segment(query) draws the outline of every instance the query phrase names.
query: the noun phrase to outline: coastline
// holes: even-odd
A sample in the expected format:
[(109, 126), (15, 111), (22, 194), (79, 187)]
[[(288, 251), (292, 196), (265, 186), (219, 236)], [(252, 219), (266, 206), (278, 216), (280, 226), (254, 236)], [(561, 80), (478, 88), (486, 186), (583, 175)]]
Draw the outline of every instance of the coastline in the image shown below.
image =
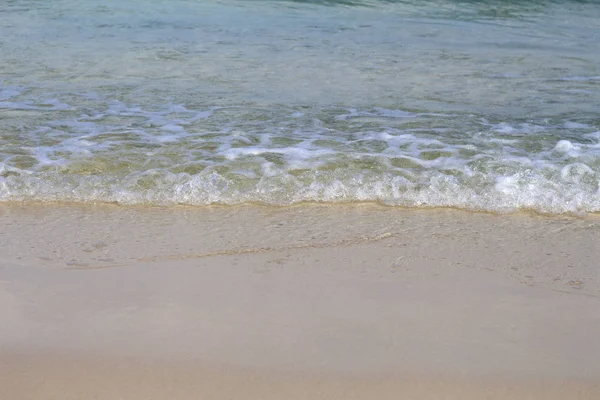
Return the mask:
[(0, 204), (0, 233), (4, 245), (0, 254), (0, 350), (0, 381), (14, 399), (116, 398), (275, 398), (397, 398), (398, 394), (420, 398), (559, 398), (590, 399), (600, 397), (600, 346), (595, 338), (600, 337), (600, 275), (596, 263), (600, 256), (600, 218), (588, 217), (483, 214), (452, 210), (412, 210), (368, 205), (304, 205), (281, 208), (259, 206), (176, 208), (21, 204)]

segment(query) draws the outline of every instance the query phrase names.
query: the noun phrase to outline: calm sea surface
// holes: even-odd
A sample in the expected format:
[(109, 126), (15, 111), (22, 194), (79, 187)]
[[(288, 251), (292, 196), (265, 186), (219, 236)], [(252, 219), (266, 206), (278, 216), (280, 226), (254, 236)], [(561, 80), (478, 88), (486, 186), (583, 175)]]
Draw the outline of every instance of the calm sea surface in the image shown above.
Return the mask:
[(446, 207), (494, 211), (533, 210), (546, 213), (600, 212), (600, 1), (487, 0), (323, 1), (181, 0), (4, 0), (0, 2), (0, 201), (116, 202), (122, 204), (191, 205), (256, 203), (283, 205), (309, 201), (328, 203), (374, 201), (393, 206)]

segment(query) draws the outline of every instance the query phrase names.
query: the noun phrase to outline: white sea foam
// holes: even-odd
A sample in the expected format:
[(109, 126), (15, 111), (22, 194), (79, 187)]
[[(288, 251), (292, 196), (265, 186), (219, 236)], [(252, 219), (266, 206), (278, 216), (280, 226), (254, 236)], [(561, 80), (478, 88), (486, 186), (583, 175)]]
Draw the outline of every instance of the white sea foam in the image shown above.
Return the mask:
[[(248, 202), (282, 205), (308, 201), (331, 202), (376, 201), (392, 206), (449, 207), (494, 211), (527, 209), (550, 213), (599, 212), (600, 136), (597, 113), (600, 106), (597, 72), (600, 10), (582, 2), (550, 2), (546, 4), (467, 2), (458, 10), (452, 1), (354, 2), (254, 2), (251, 7), (234, 0), (194, 2), (179, 0), (164, 2), (78, 0), (53, 2), (52, 7), (30, 7), (26, 1), (17, 0), (2, 7), (0, 61), (0, 200), (115, 202), (123, 204), (238, 204)], [(471, 32), (459, 41), (449, 40), (458, 32)]]
[[(176, 104), (162, 107), (162, 111), (152, 111), (118, 102), (109, 102), (108, 109), (91, 115), (80, 113), (72, 119), (55, 120), (31, 133), (38, 145), (21, 147), (35, 162), (26, 169), (10, 164), (16, 156), (5, 156), (0, 173), (0, 200), (75, 201), (102, 201), (126, 204), (237, 204), (249, 202), (283, 205), (309, 201), (328, 202), (374, 201), (397, 206), (435, 207), (446, 206), (493, 211), (528, 209), (551, 213), (600, 211), (599, 193), (600, 134), (588, 124), (567, 122), (545, 126), (538, 123), (484, 123), (488, 130), (482, 132), (477, 118), (462, 120), (463, 126), (472, 124), (473, 134), (454, 137), (451, 130), (382, 127), (378, 130), (361, 130), (348, 134), (345, 125), (314, 123), (316, 116), (327, 112), (339, 123), (345, 124), (350, 116), (408, 116), (423, 125), (442, 122), (455, 117), (412, 114), (399, 110), (391, 112), (352, 110), (341, 114), (335, 109), (316, 109), (286, 120), (294, 111), (255, 111), (242, 108), (214, 108), (207, 111), (198, 111)], [(567, 129), (583, 138), (581, 142), (563, 139), (553, 142), (543, 137), (558, 129)], [(526, 150), (532, 135), (540, 135), (536, 151)], [(121, 118), (136, 118), (125, 130)], [(259, 123), (237, 118), (247, 118), (249, 111)]]

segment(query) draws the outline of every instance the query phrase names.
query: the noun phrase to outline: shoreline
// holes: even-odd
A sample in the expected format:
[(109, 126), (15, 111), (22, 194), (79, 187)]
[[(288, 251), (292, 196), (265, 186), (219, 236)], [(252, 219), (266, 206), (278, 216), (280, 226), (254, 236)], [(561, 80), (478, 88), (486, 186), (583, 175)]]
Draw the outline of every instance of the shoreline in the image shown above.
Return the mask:
[(530, 208), (512, 208), (493, 210), (474, 208), (468, 208), (456, 206), (415, 206), (393, 205), (378, 201), (341, 201), (337, 202), (305, 201), (289, 204), (271, 204), (260, 202), (246, 202), (231, 204), (220, 203), (202, 204), (189, 204), (179, 203), (173, 204), (135, 203), (131, 204), (115, 202), (93, 201), (59, 201), (31, 200), (2, 200), (0, 204), (0, 209), (53, 208), (53, 209), (66, 207), (93, 210), (110, 210), (125, 209), (141, 211), (145, 210), (180, 211), (185, 210), (203, 212), (207, 210), (230, 209), (238, 210), (251, 209), (277, 210), (285, 212), (300, 208), (358, 209), (363, 208), (394, 210), (398, 212), (442, 212), (474, 214), (481, 214), (493, 216), (525, 216), (551, 218), (576, 218), (580, 219), (591, 218), (600, 218), (600, 212), (589, 211), (553, 213), (540, 211)]
[(43, 206), (0, 204), (0, 318), (0, 380), (12, 399), (116, 398), (273, 398), (397, 398), (398, 394), (423, 398), (561, 398), (590, 399), (600, 397), (600, 344), (600, 273), (595, 262), (600, 258), (600, 219), (567, 216), (549, 217), (524, 214), (499, 215), (448, 210), (402, 210), (370, 205), (331, 206), (307, 205), (290, 207), (136, 208), (113, 206)]

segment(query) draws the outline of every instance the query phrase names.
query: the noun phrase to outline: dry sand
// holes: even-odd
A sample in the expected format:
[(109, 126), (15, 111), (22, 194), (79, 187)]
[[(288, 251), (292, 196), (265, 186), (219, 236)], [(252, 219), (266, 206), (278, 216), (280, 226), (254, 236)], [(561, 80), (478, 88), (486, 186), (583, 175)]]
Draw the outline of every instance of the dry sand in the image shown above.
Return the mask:
[(1, 204), (0, 210), (0, 399), (404, 399), (599, 399), (600, 391), (600, 219), (596, 217), (547, 217), (531, 215), (487, 215), (448, 210), (415, 211), (365, 205), (339, 206), (169, 208)]

